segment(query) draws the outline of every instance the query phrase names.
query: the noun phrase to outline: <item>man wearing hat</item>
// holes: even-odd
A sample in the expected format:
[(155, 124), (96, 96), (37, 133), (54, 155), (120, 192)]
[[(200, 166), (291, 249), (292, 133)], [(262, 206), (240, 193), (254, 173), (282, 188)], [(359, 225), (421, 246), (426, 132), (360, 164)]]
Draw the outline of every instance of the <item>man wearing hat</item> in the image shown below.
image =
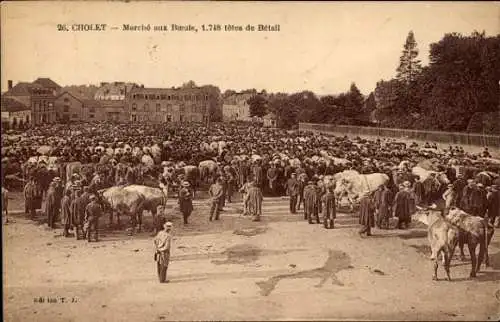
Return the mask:
[(171, 222), (166, 222), (163, 226), (164, 229), (158, 232), (154, 239), (155, 254), (154, 258), (157, 263), (157, 271), (160, 284), (161, 283), (168, 283), (167, 276), (167, 272), (169, 264), (172, 236), (171, 232), (173, 225)]
[(296, 178), (296, 173), (292, 173), (290, 179), (288, 179), (287, 186), (287, 194), (289, 197), (289, 208), (291, 213), (294, 214), (296, 213), (297, 199), (297, 198), (299, 194), (299, 184)]
[(68, 237), (69, 235), (68, 231), (73, 227), (71, 211), (71, 206), (70, 208), (71, 202), (71, 192), (70, 190), (66, 190), (61, 202), (61, 220), (63, 227), (63, 237)]
[(53, 181), (55, 184), (55, 188), (54, 186), (55, 191), (56, 201), (56, 219), (59, 218), (61, 207), (62, 197), (63, 199), (64, 188), (62, 184), (61, 179), (60, 177), (54, 177)]
[(36, 217), (36, 199), (38, 195), (38, 189), (36, 185), (33, 177), (30, 177), (29, 181), (28, 182), (24, 188), (25, 210), (25, 214), (29, 214), (30, 218), (33, 219)]
[(318, 211), (318, 190), (316, 186), (312, 180), (306, 185), (304, 189), (304, 219), (308, 220), (308, 224), (313, 224), (313, 215), (316, 220), (316, 223), (320, 223)]
[(45, 214), (47, 217), (47, 223), (48, 227), (53, 228), (55, 228), (55, 222), (57, 213), (57, 209), (56, 206), (57, 206), (55, 186), (55, 182), (51, 182), (47, 191), (45, 201)]
[(371, 236), (371, 230), (375, 225), (375, 220), (374, 216), (375, 210), (375, 206), (370, 195), (370, 191), (363, 191), (360, 201), (359, 214), (359, 222), (362, 226), (361, 230), (358, 232), (362, 237), (362, 234), (366, 233), (366, 236)]
[(179, 190), (178, 197), (178, 201), (180, 210), (183, 216), (184, 224), (188, 224), (188, 217), (190, 216), (193, 209), (192, 198), (192, 193), (190, 190), (190, 183), (187, 181), (183, 181), (181, 185), (181, 189)]
[(410, 194), (409, 189), (411, 185), (409, 181), (405, 181), (400, 189), (395, 196), (394, 200), (393, 209), (394, 216), (398, 217), (398, 223), (397, 225), (398, 229), (408, 228), (408, 226), (411, 221), (412, 207), (413, 209), (412, 201), (412, 197)]
[(91, 243), (91, 236), (93, 232), (94, 238), (97, 243), (98, 239), (98, 220), (102, 213), (101, 208), (97, 201), (97, 197), (92, 193), (89, 198), (91, 202), (86, 206), (85, 211), (85, 222), (87, 241)]
[(219, 177), (216, 181), (209, 189), (209, 195), (211, 199), (211, 207), (209, 219), (211, 222), (215, 216), (215, 220), (219, 220), (220, 206), (220, 200), (223, 196), (223, 192), (222, 181)]
[(322, 196), (321, 200), (323, 204), (322, 211), (323, 209), (323, 222), (324, 228), (329, 229), (334, 229), (334, 220), (336, 217), (336, 202), (334, 192), (334, 187), (329, 185), (326, 189), (326, 193)]
[(248, 195), (247, 206), (249, 215), (253, 216), (253, 221), (260, 221), (260, 218), (262, 214), (262, 206), (263, 196), (261, 188), (255, 183), (257, 182), (252, 182), (248, 190)]
[(75, 239), (79, 240), (84, 238), (83, 228), (85, 216), (85, 210), (86, 206), (85, 201), (82, 197), (82, 191), (80, 186), (76, 185), (73, 189), (73, 196), (72, 201), (70, 205), (72, 220), (73, 228), (75, 232)]

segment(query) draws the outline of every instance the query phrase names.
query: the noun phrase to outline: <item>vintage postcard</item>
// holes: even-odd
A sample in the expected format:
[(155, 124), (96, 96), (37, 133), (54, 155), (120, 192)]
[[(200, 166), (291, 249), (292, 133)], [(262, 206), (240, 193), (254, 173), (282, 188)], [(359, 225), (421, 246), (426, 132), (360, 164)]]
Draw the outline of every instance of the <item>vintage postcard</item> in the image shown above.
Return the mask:
[(500, 153), (500, 7), (498, 2), (348, 2), (6, 1), (1, 3), (1, 104), (3, 321), (48, 321), (363, 320), (500, 320)]

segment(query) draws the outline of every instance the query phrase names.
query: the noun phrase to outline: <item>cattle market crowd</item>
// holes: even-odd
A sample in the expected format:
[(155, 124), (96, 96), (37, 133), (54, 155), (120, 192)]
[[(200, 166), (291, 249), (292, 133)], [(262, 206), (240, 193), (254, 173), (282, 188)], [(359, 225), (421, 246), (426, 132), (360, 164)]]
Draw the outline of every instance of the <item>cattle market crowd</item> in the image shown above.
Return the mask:
[(142, 229), (142, 212), (147, 209), (154, 215), (154, 230), (171, 229), (171, 222), (165, 227), (168, 199), (174, 193), (185, 226), (193, 209), (193, 201), (200, 191), (207, 191), (210, 198), (209, 220), (219, 220), (226, 203), (232, 203), (235, 192), (243, 195), (243, 215), (257, 222), (262, 218), (263, 196), (289, 196), (291, 215), (303, 208), (304, 221), (323, 224), (325, 228), (333, 228), (337, 210), (346, 203), (351, 210), (359, 209), (360, 234), (370, 235), (372, 226), (388, 230), (392, 216), (398, 217), (397, 228), (406, 229), (414, 212), (420, 207), (436, 206), (445, 209), (456, 206), (473, 215), (485, 218), (498, 227), (500, 174), (500, 161), (492, 157), (486, 147), (480, 155), (466, 152), (460, 147), (450, 146), (442, 151), (433, 144), (402, 143), (394, 139), (371, 140), (297, 131), (226, 124), (212, 124), (208, 127), (197, 124), (139, 124), (81, 123), (66, 125), (48, 125), (30, 129), (21, 133), (3, 133), (2, 138), (2, 190), (24, 190), (25, 213), (35, 220), (41, 208), (49, 227), (54, 228), (59, 219), (66, 237), (72, 229), (77, 239), (98, 240), (98, 218), (108, 213), (112, 224), (114, 213), (120, 223), (120, 214), (131, 217), (129, 233)]

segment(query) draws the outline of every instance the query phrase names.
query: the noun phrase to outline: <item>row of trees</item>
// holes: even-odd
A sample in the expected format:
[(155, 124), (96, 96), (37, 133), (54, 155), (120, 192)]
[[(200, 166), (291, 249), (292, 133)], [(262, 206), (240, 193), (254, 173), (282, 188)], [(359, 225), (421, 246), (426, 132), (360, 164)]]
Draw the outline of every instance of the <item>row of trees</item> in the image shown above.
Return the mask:
[[(252, 95), (248, 102), (251, 116), (263, 116), (269, 113), (275, 113), (279, 126), (290, 127), (300, 122), (327, 123), (353, 125), (376, 125), (380, 126), (431, 130), (479, 132), (500, 134), (499, 109), (500, 87), (500, 35), (493, 37), (486, 37), (484, 33), (473, 32), (469, 37), (456, 33), (447, 34), (438, 42), (430, 45), (429, 66), (422, 67), (418, 58), (419, 52), (414, 33), (410, 31), (405, 42), (395, 77), (389, 80), (382, 80), (377, 83), (374, 91), (366, 96), (362, 95), (354, 82), (346, 93), (318, 97), (313, 92), (307, 91), (291, 94), (279, 93), (271, 94), (253, 89), (244, 92)], [(228, 97), (237, 92), (228, 90), (221, 96)]]
[(247, 100), (248, 105), (249, 103), (250, 116), (256, 116), (261, 117), (269, 113), (276, 114), (278, 125), (287, 128), (292, 127), (299, 122), (368, 125), (369, 123), (365, 114), (365, 98), (357, 87), (355, 83), (352, 83), (348, 92), (337, 95), (318, 96), (309, 90), (291, 94), (281, 93), (270, 94), (264, 93), (258, 93)]
[(375, 115), (382, 126), (449, 131), (458, 131), (479, 132), (500, 134), (499, 118), (500, 78), (500, 35), (493, 37), (486, 37), (484, 33), (473, 32), (470, 37), (455, 33), (446, 34), (439, 42), (431, 44), (428, 66), (422, 67), (418, 58), (418, 50), (414, 35), (411, 31), (406, 40), (395, 79), (378, 82), (375, 90), (376, 108)]

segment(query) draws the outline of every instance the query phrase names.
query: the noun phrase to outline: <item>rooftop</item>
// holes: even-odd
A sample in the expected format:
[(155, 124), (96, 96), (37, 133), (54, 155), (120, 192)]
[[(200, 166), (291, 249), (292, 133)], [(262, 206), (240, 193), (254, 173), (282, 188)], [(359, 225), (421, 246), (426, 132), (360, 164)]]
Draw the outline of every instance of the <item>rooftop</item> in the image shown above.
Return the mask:
[(30, 107), (15, 99), (10, 97), (5, 96), (1, 96), (1, 111), (4, 112), (14, 112), (26, 110), (30, 110)]

